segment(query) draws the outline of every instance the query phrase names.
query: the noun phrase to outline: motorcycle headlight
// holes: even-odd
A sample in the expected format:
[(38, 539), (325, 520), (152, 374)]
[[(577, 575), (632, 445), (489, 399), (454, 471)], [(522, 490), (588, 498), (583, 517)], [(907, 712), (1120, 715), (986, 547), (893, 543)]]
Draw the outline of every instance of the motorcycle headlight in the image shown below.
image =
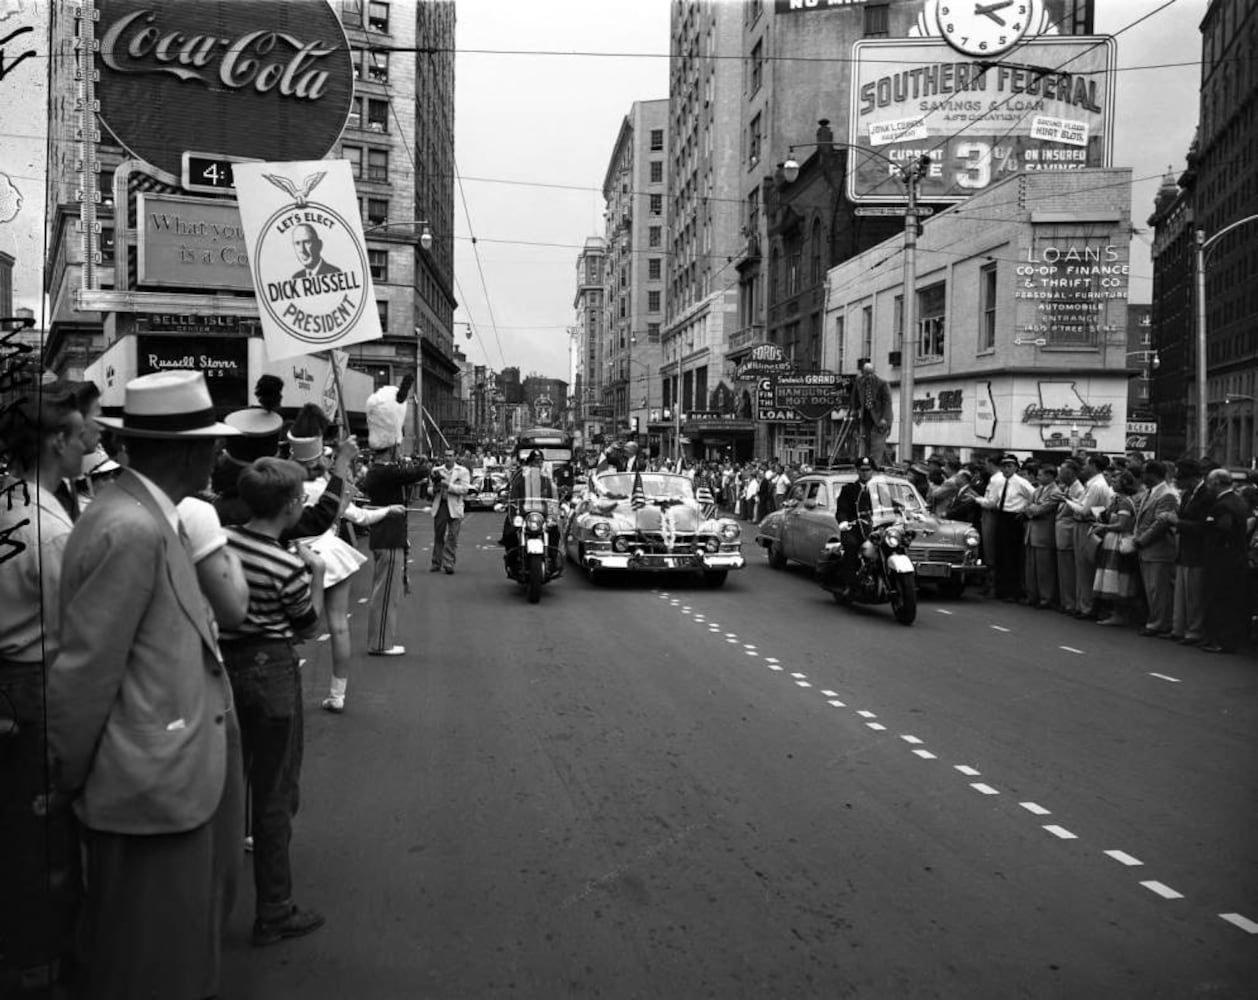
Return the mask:
[(606, 540), (612, 536), (612, 527), (610, 523), (605, 521), (596, 521), (591, 527), (591, 531), (595, 539)]
[(721, 537), (728, 541), (732, 541), (740, 537), (741, 532), (741, 528), (736, 522), (728, 522), (722, 524), (720, 528)]
[(529, 512), (525, 519), (525, 526), (527, 530), (534, 532), (541, 532), (545, 529), (546, 518), (541, 512)]
[(898, 548), (902, 540), (900, 534), (892, 531), (885, 532), (884, 540), (886, 545), (890, 548)]
[(971, 548), (978, 547), (981, 543), (981, 537), (979, 532), (972, 528), (965, 531), (964, 540), (966, 546)]

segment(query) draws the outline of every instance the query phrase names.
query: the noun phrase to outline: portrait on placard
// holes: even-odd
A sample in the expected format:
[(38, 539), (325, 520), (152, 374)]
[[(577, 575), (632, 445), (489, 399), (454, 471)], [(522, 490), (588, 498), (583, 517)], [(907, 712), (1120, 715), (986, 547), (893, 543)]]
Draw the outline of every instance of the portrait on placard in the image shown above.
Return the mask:
[(236, 171), (241, 217), (250, 250), (251, 270), (269, 357), (283, 358), (375, 339), (382, 337), (350, 166), (346, 161), (307, 161), (288, 163), (241, 163)]

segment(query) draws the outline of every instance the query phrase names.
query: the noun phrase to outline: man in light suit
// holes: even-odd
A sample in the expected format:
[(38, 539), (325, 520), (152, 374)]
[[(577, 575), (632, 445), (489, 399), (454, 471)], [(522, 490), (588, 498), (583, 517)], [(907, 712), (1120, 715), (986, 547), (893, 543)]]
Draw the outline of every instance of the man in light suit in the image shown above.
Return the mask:
[(99, 418), (126, 437), (129, 468), (83, 512), (64, 550), (61, 588), (62, 628), (60, 649), (47, 677), (48, 727), (59, 789), (71, 798), (84, 830), (86, 892), (82, 933), (87, 998), (107, 1000), (147, 997), (196, 1000), (218, 993), (221, 927), (229, 911), (243, 823), (238, 730), (211, 620), (175, 505), (207, 482), (217, 437), (235, 434), (234, 428), (216, 422), (208, 389), (199, 371), (162, 371), (129, 382), (122, 419)]
[(454, 450), (447, 448), (444, 454), (444, 463), (432, 471), (434, 534), (430, 572), (442, 570), (448, 575), (453, 575), (457, 554), (457, 545), (464, 512), (464, 498), (471, 488), (470, 471), (464, 466), (456, 463)]
[(1170, 522), (1178, 510), (1179, 496), (1168, 482), (1164, 464), (1154, 459), (1143, 466), (1142, 477), (1146, 490), (1137, 509), (1133, 534), (1149, 613), (1146, 625), (1139, 631), (1139, 635), (1149, 637), (1169, 637), (1173, 629), (1174, 579), (1176, 548)]

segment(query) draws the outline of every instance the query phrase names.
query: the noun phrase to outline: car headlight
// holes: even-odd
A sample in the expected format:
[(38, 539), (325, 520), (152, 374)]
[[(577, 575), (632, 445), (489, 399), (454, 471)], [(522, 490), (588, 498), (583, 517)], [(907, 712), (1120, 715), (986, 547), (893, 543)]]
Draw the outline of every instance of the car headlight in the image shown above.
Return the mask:
[(709, 552), (718, 552), (720, 545), (719, 539), (712, 537), (707, 540), (706, 547)]
[(978, 547), (981, 543), (981, 538), (980, 534), (977, 530), (970, 528), (965, 532), (964, 539), (966, 546), (971, 548)]
[(732, 541), (740, 537), (741, 531), (741, 526), (734, 522), (726, 522), (721, 525), (720, 529), (720, 533), (723, 538), (728, 541)]
[(591, 532), (596, 539), (606, 540), (612, 536), (612, 527), (610, 523), (606, 521), (596, 521), (591, 527)]
[(541, 532), (545, 529), (546, 519), (544, 514), (534, 511), (527, 514), (525, 520), (525, 525), (527, 530), (533, 532)]
[(629, 538), (626, 536), (618, 536), (613, 542), (612, 546), (614, 550), (619, 553), (622, 553), (627, 551), (629, 547)]
[(523, 527), (524, 523), (524, 518), (518, 515), (515, 515), (512, 520), (513, 527), (518, 528)]

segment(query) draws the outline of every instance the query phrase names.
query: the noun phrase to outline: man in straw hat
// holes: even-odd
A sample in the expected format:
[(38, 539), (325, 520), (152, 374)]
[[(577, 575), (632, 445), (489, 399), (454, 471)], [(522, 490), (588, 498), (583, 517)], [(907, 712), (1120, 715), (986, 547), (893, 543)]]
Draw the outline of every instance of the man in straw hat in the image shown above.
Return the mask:
[(71, 799), (83, 827), (86, 889), (81, 940), (88, 996), (106, 998), (156, 997), (197, 1000), (218, 992), (221, 928), (230, 906), (243, 819), (238, 734), (229, 683), (222, 666), (208, 607), (200, 589), (175, 504), (207, 482), (217, 438), (236, 432), (217, 421), (202, 373), (171, 369), (142, 376), (127, 383), (122, 418), (99, 418), (125, 439), (129, 468), (85, 510), (68, 539), (61, 571), (61, 648), (48, 673), (48, 732), (59, 786)]

